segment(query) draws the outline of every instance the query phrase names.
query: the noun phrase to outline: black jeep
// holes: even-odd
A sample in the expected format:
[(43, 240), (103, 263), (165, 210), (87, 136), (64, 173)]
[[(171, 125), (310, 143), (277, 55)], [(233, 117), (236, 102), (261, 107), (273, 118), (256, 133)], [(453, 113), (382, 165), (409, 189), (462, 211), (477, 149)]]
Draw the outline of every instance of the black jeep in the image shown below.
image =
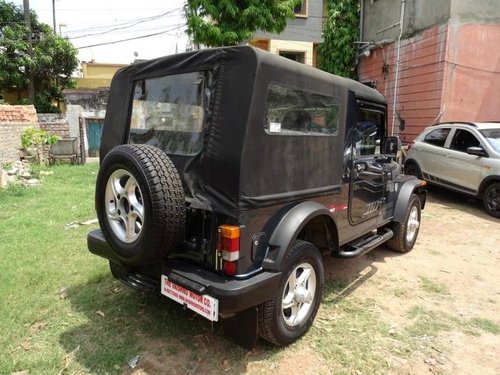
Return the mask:
[(386, 136), (386, 104), (382, 95), (367, 86), (249, 47), (243, 46), (203, 50), (174, 55), (128, 66), (117, 73), (112, 81), (100, 151), (101, 162), (96, 191), (96, 209), (101, 229), (88, 234), (88, 246), (91, 252), (109, 260), (113, 276), (132, 287), (144, 291), (156, 290), (213, 321), (221, 320), (223, 329), (229, 337), (246, 346), (252, 346), (258, 336), (277, 345), (288, 345), (303, 335), (312, 324), (321, 301), (324, 283), (322, 252), (345, 258), (359, 256), (386, 242), (388, 247), (400, 252), (412, 250), (416, 240), (425, 199), (424, 182), (412, 176), (404, 176), (393, 160), (398, 148), (397, 138)]

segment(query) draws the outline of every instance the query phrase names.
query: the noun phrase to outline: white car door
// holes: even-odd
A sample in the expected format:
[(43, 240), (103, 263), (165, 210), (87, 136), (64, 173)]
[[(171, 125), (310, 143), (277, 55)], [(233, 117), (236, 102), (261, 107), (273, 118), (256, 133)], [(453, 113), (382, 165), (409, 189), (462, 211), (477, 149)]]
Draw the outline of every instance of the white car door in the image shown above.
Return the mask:
[(432, 181), (440, 173), (442, 161), (447, 150), (444, 147), (451, 128), (440, 128), (433, 130), (424, 136), (422, 140), (413, 146), (415, 148), (416, 156), (415, 158), (424, 174), (424, 178)]
[(471, 155), (467, 153), (467, 147), (481, 146), (479, 139), (471, 132), (465, 129), (457, 128), (452, 136), (448, 149), (446, 149), (445, 157), (442, 164), (443, 167), (439, 177), (445, 182), (453, 187), (468, 191), (472, 193), (476, 193), (478, 189), (480, 181), (480, 176), (483, 163), (483, 158), (479, 156)]

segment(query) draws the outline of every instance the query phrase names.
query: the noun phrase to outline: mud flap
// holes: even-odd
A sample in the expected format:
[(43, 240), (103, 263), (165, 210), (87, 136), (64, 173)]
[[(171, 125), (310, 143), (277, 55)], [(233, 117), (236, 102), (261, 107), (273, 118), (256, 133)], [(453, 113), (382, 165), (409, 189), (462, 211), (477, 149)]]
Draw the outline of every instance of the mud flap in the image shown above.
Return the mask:
[(237, 314), (231, 318), (223, 319), (221, 321), (222, 328), (225, 335), (229, 340), (247, 349), (251, 349), (255, 347), (258, 338), (257, 334), (258, 314), (257, 307), (252, 307)]

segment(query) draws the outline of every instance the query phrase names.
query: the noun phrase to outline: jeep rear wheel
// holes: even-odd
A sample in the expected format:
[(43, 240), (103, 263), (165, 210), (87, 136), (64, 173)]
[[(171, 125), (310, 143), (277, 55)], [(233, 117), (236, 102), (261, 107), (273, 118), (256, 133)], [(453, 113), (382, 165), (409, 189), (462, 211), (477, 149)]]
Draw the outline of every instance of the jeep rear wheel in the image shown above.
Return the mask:
[(500, 183), (491, 183), (485, 191), (483, 197), (483, 202), (485, 209), (487, 213), (496, 218), (500, 218)]
[(403, 253), (409, 252), (414, 246), (419, 232), (421, 217), (421, 206), (420, 199), (417, 194), (412, 194), (408, 203), (403, 222), (394, 222), (393, 227), (394, 235), (387, 243), (389, 248), (395, 251)]
[(182, 238), (185, 222), (185, 199), (180, 177), (175, 167), (166, 154), (156, 147), (145, 145), (120, 145), (109, 152), (102, 162), (97, 179), (96, 190), (96, 208), (100, 226), (104, 236), (111, 247), (124, 263), (135, 265), (151, 263), (165, 256), (174, 249)]
[(319, 307), (321, 301), (324, 283), (324, 273), (321, 255), (315, 246), (308, 242), (302, 241), (294, 241), (286, 256), (282, 280), (274, 298), (266, 302), (259, 307), (259, 335), (265, 340), (280, 346), (284, 346), (292, 343), (302, 336), (311, 326)]

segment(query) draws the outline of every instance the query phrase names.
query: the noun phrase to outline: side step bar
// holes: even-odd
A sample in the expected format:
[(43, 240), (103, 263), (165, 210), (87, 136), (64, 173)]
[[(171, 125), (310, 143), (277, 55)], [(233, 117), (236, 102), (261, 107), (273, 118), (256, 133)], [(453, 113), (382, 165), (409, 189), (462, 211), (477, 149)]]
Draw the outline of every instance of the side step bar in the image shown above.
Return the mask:
[(353, 258), (364, 254), (374, 249), (383, 243), (390, 239), (395, 235), (391, 229), (386, 228), (374, 234), (373, 234), (368, 237), (346, 245), (340, 252), (334, 255), (341, 258)]
[(141, 292), (149, 293), (158, 290), (160, 286), (158, 281), (143, 275), (137, 274), (131, 275), (124, 275), (119, 278), (120, 281), (126, 285)]

